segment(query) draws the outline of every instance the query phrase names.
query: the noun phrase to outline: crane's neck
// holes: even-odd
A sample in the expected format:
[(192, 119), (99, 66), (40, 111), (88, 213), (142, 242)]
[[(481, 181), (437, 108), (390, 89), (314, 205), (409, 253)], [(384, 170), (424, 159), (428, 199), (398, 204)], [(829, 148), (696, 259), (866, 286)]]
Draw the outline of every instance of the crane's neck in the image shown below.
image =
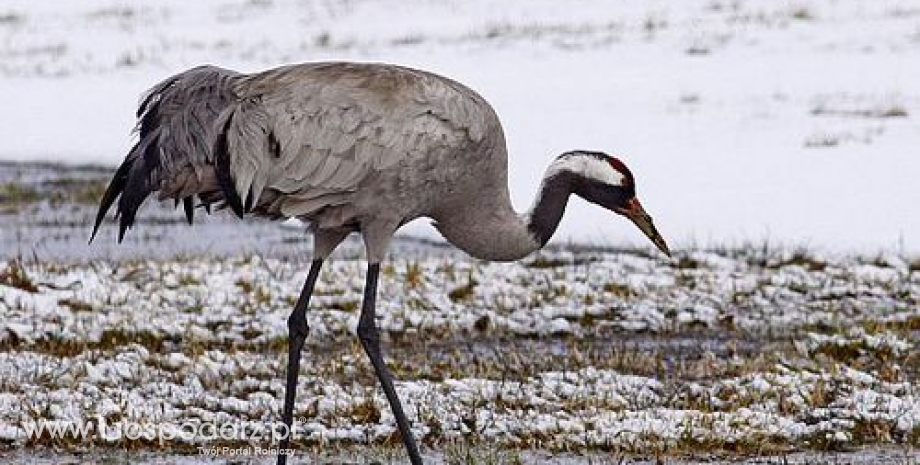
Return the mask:
[(532, 207), (523, 214), (517, 213), (513, 208), (506, 190), (491, 200), (471, 208), (464, 209), (467, 213), (461, 217), (447, 214), (445, 219), (437, 219), (436, 226), (448, 241), (476, 258), (498, 261), (508, 261), (520, 259), (541, 248), (548, 242), (556, 230), (562, 217), (574, 184), (574, 175), (568, 171), (556, 169), (552, 165), (543, 180)]

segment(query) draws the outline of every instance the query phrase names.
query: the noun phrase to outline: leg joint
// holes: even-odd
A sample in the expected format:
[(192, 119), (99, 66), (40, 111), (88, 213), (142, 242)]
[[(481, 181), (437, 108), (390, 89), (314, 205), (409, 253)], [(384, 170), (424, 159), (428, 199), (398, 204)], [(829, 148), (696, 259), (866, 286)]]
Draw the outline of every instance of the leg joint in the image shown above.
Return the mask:
[(305, 315), (295, 311), (291, 313), (287, 321), (289, 333), (289, 337), (297, 337), (306, 338), (309, 332), (309, 327)]
[(360, 340), (365, 343), (379, 343), (379, 333), (376, 327), (373, 323), (368, 324), (361, 320), (358, 325), (357, 330), (357, 334)]

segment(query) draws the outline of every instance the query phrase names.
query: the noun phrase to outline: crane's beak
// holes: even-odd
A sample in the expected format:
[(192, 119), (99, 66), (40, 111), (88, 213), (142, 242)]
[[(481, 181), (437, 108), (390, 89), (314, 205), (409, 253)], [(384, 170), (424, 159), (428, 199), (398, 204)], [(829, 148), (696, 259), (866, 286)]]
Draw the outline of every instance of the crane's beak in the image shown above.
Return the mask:
[(671, 257), (670, 251), (664, 239), (654, 225), (652, 218), (646, 212), (636, 197), (627, 202), (627, 207), (617, 211), (628, 218), (651, 240), (656, 247), (669, 257)]

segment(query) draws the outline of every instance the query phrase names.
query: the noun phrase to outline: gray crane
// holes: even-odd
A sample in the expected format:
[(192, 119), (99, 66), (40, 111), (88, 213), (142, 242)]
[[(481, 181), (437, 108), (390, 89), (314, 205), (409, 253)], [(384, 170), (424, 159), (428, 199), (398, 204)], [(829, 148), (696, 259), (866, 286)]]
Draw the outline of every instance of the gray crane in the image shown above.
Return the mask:
[[(445, 239), (475, 258), (500, 261), (517, 260), (545, 246), (558, 226), (571, 193), (631, 220), (665, 255), (671, 253), (637, 198), (635, 178), (618, 158), (596, 151), (570, 151), (555, 158), (549, 166), (532, 207), (523, 214), (513, 210), (507, 185), (507, 151), (502, 127), (492, 107), (476, 92), (453, 80), (424, 71), (386, 64), (327, 62), (285, 66), (249, 75), (211, 66), (197, 67), (164, 80), (144, 94), (137, 113), (138, 140), (114, 175), (102, 199), (90, 241), (94, 238), (109, 209), (118, 199), (119, 243), (134, 223), (137, 210), (154, 191), (160, 200), (181, 201), (190, 224), (197, 203), (211, 213), (211, 206), (230, 209), (240, 217), (249, 214), (275, 219), (295, 217), (308, 223), (314, 239), (313, 255), (307, 278), (288, 321), (289, 336), (286, 387), (282, 420), (291, 427), (302, 348), (309, 331), (305, 313), (323, 262), (351, 232), (360, 232), (366, 249), (367, 275), (357, 333), (389, 403), (412, 464), (423, 462), (381, 352), (375, 318), (375, 301), (380, 267), (396, 229), (412, 219), (428, 216)], [(278, 464), (286, 463), (286, 455), (279, 455)], [(289, 438), (284, 438), (280, 447), (287, 449)]]

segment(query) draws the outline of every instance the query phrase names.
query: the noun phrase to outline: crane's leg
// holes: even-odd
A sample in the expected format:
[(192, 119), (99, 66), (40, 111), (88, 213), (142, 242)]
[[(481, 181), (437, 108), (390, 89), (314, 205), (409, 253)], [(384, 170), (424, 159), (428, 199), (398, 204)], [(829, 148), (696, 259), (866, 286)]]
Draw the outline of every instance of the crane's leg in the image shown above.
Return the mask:
[(376, 293), (380, 269), (380, 263), (370, 263), (368, 268), (363, 302), (357, 332), (362, 345), (371, 361), (397, 422), (397, 426), (407, 450), (412, 465), (422, 465), (422, 460), (415, 440), (409, 427), (409, 423), (393, 385), (392, 377), (384, 362), (379, 343), (379, 335), (375, 320)]
[[(288, 341), (288, 361), (285, 394), (285, 400), (282, 419), (287, 428), (289, 434), (281, 439), (280, 449), (288, 449), (292, 433), (293, 413), (302, 348), (309, 331), (306, 318), (306, 311), (324, 259), (319, 258), (312, 261), (307, 278), (294, 309), (288, 319), (289, 336)], [(277, 461), (278, 465), (286, 464), (287, 456), (279, 453)]]

